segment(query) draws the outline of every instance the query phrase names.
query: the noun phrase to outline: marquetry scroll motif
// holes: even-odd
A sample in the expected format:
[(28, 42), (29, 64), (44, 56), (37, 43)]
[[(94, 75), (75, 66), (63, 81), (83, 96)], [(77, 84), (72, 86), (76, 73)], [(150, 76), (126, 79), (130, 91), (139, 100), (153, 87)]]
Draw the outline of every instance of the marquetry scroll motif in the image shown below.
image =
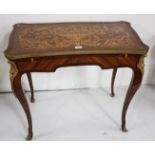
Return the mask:
[(144, 60), (144, 56), (141, 56), (139, 59), (139, 61), (137, 65), (137, 66), (141, 71), (143, 75), (144, 73), (144, 65), (145, 67)]
[(14, 92), (13, 85), (13, 81), (18, 72), (17, 66), (16, 66), (15, 62), (11, 61), (8, 61), (8, 62), (10, 65), (10, 73), (9, 71), (10, 77), (11, 87), (12, 91), (14, 94), (16, 96)]
[(55, 24), (33, 25), (21, 28), (19, 34), (18, 33), (17, 38), (18, 46), (19, 46), (21, 50), (32, 50), (36, 49), (39, 51), (45, 49), (51, 50), (78, 49), (88, 48), (99, 49), (122, 49), (120, 48), (127, 49), (132, 49), (136, 48), (139, 43), (137, 39), (135, 37), (133, 31), (132, 33), (128, 24), (120, 23), (113, 24), (95, 23), (90, 24), (88, 23), (83, 23), (79, 24), (73, 23), (74, 24), (69, 23), (71, 24)]

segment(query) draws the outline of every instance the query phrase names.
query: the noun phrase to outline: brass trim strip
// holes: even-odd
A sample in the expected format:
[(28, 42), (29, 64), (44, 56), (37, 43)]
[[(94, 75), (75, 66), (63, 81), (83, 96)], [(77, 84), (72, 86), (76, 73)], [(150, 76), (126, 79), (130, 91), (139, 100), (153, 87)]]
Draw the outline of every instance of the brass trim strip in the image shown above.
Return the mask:
[(8, 53), (6, 52), (5, 54), (7, 58), (12, 60), (25, 58), (40, 57), (54, 56), (58, 56), (73, 55), (80, 55), (95, 54), (122, 54), (126, 55), (130, 54), (137, 55), (146, 55), (147, 52), (145, 51), (127, 51), (121, 50), (123, 51), (117, 50), (92, 50), (88, 51), (82, 50), (74, 50), (70, 51), (61, 51), (63, 52), (58, 51), (46, 52), (42, 53), (36, 52), (38, 53), (24, 54), (18, 54), (12, 53), (14, 54)]
[(144, 73), (144, 65), (145, 67), (144, 60), (144, 56), (141, 56), (139, 59), (139, 61), (137, 65), (137, 66), (141, 71), (143, 75)]

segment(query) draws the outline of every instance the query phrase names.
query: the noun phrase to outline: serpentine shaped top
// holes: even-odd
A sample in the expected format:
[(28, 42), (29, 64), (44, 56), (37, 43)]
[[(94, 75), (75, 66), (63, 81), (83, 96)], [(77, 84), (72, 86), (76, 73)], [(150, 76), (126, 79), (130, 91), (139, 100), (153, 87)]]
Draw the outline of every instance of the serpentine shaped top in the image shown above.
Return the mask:
[(47, 56), (61, 55), (84, 54), (125, 54), (123, 53), (132, 54), (146, 54), (148, 47), (140, 39), (138, 35), (132, 28), (128, 22), (77, 22), (75, 23), (58, 23), (36, 24), (16, 24), (10, 37), (9, 47), (5, 52), (6, 57), (10, 59), (14, 59), (34, 57)]

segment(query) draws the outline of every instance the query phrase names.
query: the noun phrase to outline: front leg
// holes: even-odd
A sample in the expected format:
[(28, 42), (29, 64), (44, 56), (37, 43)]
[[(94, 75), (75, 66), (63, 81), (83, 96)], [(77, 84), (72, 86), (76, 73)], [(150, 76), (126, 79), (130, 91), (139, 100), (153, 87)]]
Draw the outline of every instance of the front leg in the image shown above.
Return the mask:
[(130, 103), (130, 102), (138, 89), (141, 84), (144, 70), (144, 59), (145, 58), (141, 57), (138, 64), (136, 68), (133, 68), (133, 74), (131, 82), (128, 90), (127, 93), (124, 103), (122, 113), (122, 131), (127, 132), (126, 123), (126, 115), (128, 107)]
[(18, 70), (15, 63), (14, 62), (10, 62), (11, 66), (10, 71), (10, 77), (12, 89), (15, 95), (19, 101), (26, 115), (28, 122), (29, 127), (28, 128), (28, 135), (26, 139), (29, 140), (31, 140), (33, 136), (32, 127), (32, 122), (31, 115), (28, 104), (26, 99), (22, 88), (21, 81), (22, 74), (19, 72), (18, 71)]

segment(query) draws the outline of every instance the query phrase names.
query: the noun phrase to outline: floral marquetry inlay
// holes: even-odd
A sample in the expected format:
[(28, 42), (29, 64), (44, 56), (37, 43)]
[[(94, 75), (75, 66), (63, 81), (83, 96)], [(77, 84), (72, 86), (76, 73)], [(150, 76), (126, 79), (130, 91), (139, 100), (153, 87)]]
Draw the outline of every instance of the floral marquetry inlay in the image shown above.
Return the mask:
[(73, 51), (73, 53), (81, 50), (85, 51), (98, 50), (105, 50), (134, 51), (143, 51), (147, 48), (141, 41), (136, 33), (131, 27), (129, 23), (125, 22), (85, 22), (83, 23), (64, 23), (42, 24), (16, 24), (13, 32), (11, 36), (11, 44), (8, 50), (9, 56), (12, 53), (27, 55), (35, 53), (43, 55), (43, 51), (47, 55), (51, 55), (52, 52)]

